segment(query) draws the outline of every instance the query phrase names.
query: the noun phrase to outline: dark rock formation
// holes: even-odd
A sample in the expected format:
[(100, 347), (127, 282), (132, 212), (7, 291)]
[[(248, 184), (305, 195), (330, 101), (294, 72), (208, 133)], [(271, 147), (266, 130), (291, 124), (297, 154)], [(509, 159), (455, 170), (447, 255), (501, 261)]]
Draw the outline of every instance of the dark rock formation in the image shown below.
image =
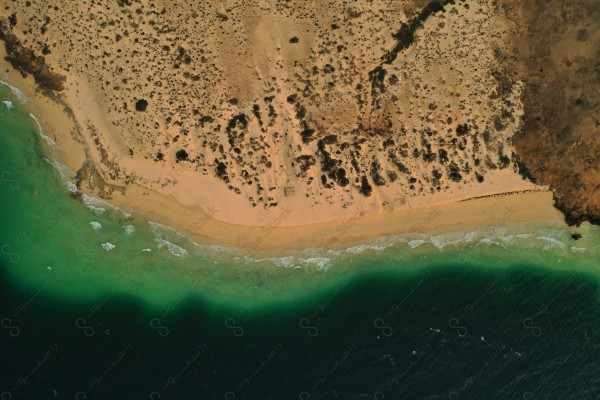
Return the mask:
[[(522, 97), (524, 108), (523, 128), (515, 138), (515, 147), (518, 157), (517, 164), (522, 177), (542, 185), (548, 185), (554, 193), (555, 206), (564, 213), (566, 222), (571, 225), (579, 225), (585, 221), (600, 225), (600, 149), (598, 116), (600, 111), (600, 7), (597, 2), (582, 0), (552, 0), (544, 1), (539, 0), (528, 2), (507, 2), (526, 17), (522, 22), (523, 31), (536, 33), (516, 33), (514, 40), (518, 58), (522, 64), (521, 74), (526, 85)], [(566, 47), (575, 53), (579, 52), (583, 56), (571, 57), (564, 53)], [(579, 27), (587, 27), (583, 33)]]
[[(36, 55), (34, 51), (24, 46), (12, 31), (11, 26), (13, 24), (5, 19), (0, 18), (0, 40), (4, 40), (7, 53), (6, 60), (10, 62), (13, 67), (21, 72), (25, 78), (29, 73), (33, 75), (37, 84), (44, 89), (52, 91), (62, 91), (66, 80), (65, 76), (51, 71), (43, 56)], [(16, 25), (16, 16), (14, 21)]]

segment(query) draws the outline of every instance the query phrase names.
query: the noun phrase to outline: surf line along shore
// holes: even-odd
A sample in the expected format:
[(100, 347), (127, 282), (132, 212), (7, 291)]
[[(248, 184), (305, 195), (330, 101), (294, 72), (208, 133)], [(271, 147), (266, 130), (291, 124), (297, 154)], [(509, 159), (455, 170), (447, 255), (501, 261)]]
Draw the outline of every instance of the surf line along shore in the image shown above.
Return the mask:
[[(553, 206), (551, 192), (523, 180), (515, 173), (506, 169), (487, 185), (463, 187), (451, 193), (443, 193), (423, 199), (404, 199), (398, 208), (392, 203), (388, 208), (383, 200), (374, 206), (359, 201), (343, 209), (329, 206), (318, 209), (297, 208), (293, 202), (266, 212), (238, 207), (238, 199), (226, 190), (219, 191), (222, 182), (184, 172), (168, 172), (180, 183), (163, 190), (159, 187), (148, 187), (138, 183), (123, 184), (126, 190), (114, 190), (106, 200), (128, 212), (176, 229), (199, 243), (216, 244), (259, 250), (289, 250), (315, 247), (342, 248), (378, 237), (406, 233), (439, 233), (472, 229), (494, 225), (509, 225), (539, 220), (562, 219), (562, 215)], [(5, 60), (6, 54), (4, 47), (0, 46), (1, 79), (21, 90), (29, 100), (20, 105), (38, 117), (45, 134), (52, 138), (60, 148), (62, 160), (74, 171), (79, 171), (86, 162), (97, 163), (103, 156), (90, 144), (94, 141), (86, 128), (92, 125), (98, 130), (105, 131), (103, 146), (108, 152), (119, 149), (119, 144), (85, 79), (67, 74), (67, 82), (64, 92), (48, 96), (37, 88), (31, 76), (25, 78)], [(137, 165), (140, 171), (157, 171), (157, 166)], [(196, 187), (208, 188), (193, 196)], [(124, 159), (123, 165), (131, 167), (133, 162)], [(230, 215), (226, 222), (219, 217), (224, 214)]]

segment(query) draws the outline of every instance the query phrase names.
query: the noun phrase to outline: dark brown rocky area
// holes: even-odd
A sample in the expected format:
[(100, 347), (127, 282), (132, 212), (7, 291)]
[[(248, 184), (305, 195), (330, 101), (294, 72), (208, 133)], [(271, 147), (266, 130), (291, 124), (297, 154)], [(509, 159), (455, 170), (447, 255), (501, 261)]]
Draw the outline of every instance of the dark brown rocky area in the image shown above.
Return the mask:
[(520, 66), (518, 70), (526, 84), (522, 98), (525, 109), (523, 127), (515, 139), (515, 148), (520, 159), (520, 169), (523, 176), (543, 185), (549, 185), (554, 192), (555, 204), (565, 215), (567, 223), (579, 226), (584, 220), (600, 225), (600, 2), (587, 0), (537, 0), (524, 2), (507, 2), (503, 8), (519, 28), (514, 41)]
[(11, 26), (16, 25), (16, 14), (14, 14), (7, 20), (0, 17), (0, 40), (3, 40), (8, 55), (6, 58), (9, 62), (25, 76), (32, 74), (39, 85), (44, 89), (52, 91), (62, 91), (66, 80), (66, 76), (53, 72), (49, 66), (48, 66), (44, 57), (36, 54), (34, 51), (22, 45), (19, 39), (12, 31)]

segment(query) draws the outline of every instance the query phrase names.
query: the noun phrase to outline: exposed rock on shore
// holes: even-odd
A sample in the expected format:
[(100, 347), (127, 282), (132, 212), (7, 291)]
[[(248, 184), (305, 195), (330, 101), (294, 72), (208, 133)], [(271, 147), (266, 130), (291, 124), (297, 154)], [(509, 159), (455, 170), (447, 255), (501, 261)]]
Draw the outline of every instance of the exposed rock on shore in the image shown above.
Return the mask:
[(32, 74), (41, 88), (52, 91), (62, 91), (66, 80), (65, 76), (52, 71), (46, 63), (45, 57), (38, 55), (32, 50), (24, 46), (13, 32), (11, 26), (16, 24), (16, 15), (14, 18), (15, 24), (5, 18), (0, 18), (0, 40), (4, 41), (5, 47), (8, 55), (6, 59), (25, 76)]
[(514, 20), (518, 30), (515, 41), (520, 68), (515, 70), (522, 75), (526, 85), (522, 96), (525, 112), (523, 128), (515, 138), (515, 148), (520, 159), (520, 171), (524, 177), (549, 186), (554, 192), (555, 206), (565, 214), (566, 221), (572, 225), (579, 225), (585, 221), (600, 225), (600, 3), (596, 1), (578, 0), (569, 1), (561, 0), (538, 1), (506, 2), (503, 10)]

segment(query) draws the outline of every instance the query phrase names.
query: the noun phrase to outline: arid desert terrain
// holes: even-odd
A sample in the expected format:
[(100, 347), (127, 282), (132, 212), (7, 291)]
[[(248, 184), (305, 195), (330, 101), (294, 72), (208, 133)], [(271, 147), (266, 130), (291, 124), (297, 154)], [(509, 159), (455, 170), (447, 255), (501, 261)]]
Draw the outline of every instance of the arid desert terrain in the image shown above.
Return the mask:
[(467, 199), (517, 192), (552, 190), (557, 206), (566, 213), (569, 222), (596, 221), (600, 215), (599, 70), (599, 2), (592, 1), (567, 2), (556, 0), (531, 2), (470, 0), (442, 1), (196, 1), (106, 0), (83, 2), (6, 1), (0, 12), (0, 38), (4, 40), (6, 58), (1, 66), (29, 83), (39, 93), (64, 110), (74, 125), (69, 130), (47, 115), (49, 135), (59, 144), (77, 143), (79, 149), (65, 156), (80, 189), (104, 199), (144, 207), (144, 196), (164, 195), (164, 210), (174, 201), (215, 220), (242, 225), (300, 225), (352, 218), (387, 211), (415, 209)]

